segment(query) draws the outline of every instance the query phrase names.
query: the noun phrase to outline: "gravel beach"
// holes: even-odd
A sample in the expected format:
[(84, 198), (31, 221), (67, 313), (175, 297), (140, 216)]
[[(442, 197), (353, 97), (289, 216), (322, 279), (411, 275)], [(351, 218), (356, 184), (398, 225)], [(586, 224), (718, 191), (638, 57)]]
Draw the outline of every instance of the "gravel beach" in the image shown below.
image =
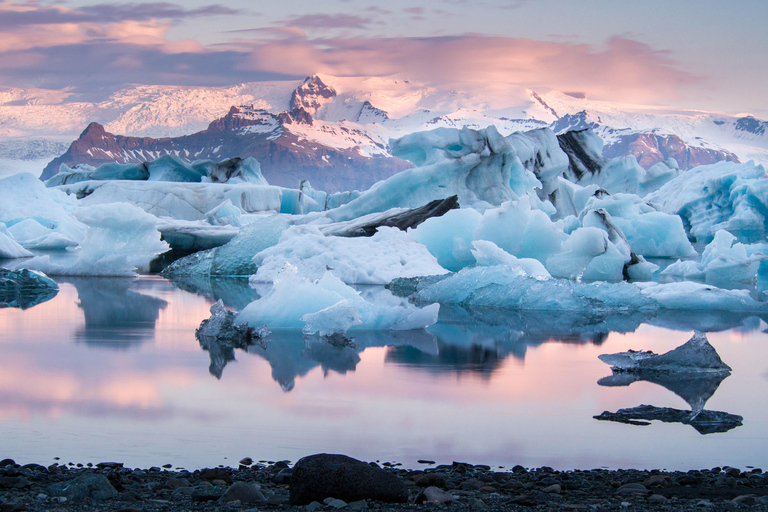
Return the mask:
[[(190, 471), (159, 467), (132, 469), (117, 463), (107, 462), (94, 465), (54, 464), (47, 467), (34, 464), (20, 465), (9, 459), (0, 461), (0, 512), (33, 511), (177, 511), (245, 510), (308, 512), (339, 509), (393, 511), (442, 510), (686, 510), (768, 510), (768, 476), (760, 470), (723, 467), (683, 472), (668, 472), (656, 470), (596, 470), (558, 471), (546, 467), (527, 469), (520, 466), (501, 468), (455, 462), (451, 465), (436, 465), (424, 460), (424, 469), (401, 469), (395, 464), (363, 463), (343, 456), (317, 455), (303, 459), (293, 466), (287, 461), (254, 461), (244, 458), (238, 468), (219, 467)], [(314, 500), (306, 485), (321, 487)]]

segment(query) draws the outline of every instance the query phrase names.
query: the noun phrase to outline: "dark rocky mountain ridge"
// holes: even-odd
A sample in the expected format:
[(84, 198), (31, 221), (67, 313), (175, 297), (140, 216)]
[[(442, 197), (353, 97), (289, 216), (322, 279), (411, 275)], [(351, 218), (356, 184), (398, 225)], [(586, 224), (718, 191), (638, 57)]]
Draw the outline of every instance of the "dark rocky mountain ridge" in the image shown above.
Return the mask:
[(248, 107), (232, 107), (227, 115), (212, 122), (206, 130), (182, 137), (157, 138), (123, 136), (109, 133), (99, 123), (91, 123), (65, 153), (48, 164), (40, 179), (48, 179), (59, 171), (60, 165), (86, 164), (96, 166), (109, 162), (132, 163), (151, 161), (165, 154), (174, 154), (186, 161), (209, 159), (216, 161), (237, 157), (254, 157), (261, 165), (261, 172), (270, 184), (295, 188), (302, 180), (307, 179), (316, 187), (330, 192), (342, 190), (367, 189), (373, 184), (411, 166), (405, 161), (392, 157), (365, 157), (355, 148), (334, 148), (300, 138), (283, 127), (294, 123), (312, 125), (313, 121), (310, 113), (300, 106), (277, 115)]

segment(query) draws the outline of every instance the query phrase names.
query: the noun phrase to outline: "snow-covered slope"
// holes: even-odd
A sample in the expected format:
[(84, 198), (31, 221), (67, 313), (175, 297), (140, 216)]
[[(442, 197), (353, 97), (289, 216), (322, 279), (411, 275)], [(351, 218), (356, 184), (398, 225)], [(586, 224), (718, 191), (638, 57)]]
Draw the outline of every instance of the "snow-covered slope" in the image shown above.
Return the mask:
[[(753, 117), (715, 112), (673, 110), (654, 107), (608, 103), (570, 96), (556, 91), (541, 93), (527, 91), (528, 100), (518, 105), (500, 105), (456, 91), (440, 89), (398, 78), (350, 77), (345, 78), (317, 75), (301, 81), (262, 82), (223, 87), (133, 86), (113, 93), (106, 100), (96, 103), (79, 102), (70, 92), (33, 89), (0, 90), (0, 142), (11, 143), (25, 153), (36, 151), (41, 139), (74, 140), (90, 122), (98, 122), (109, 133), (135, 137), (183, 137), (206, 130), (212, 120), (225, 118), (233, 105), (248, 105), (252, 111), (261, 111), (276, 118), (284, 111), (301, 121), (281, 128), (312, 148), (314, 143), (337, 151), (352, 151), (363, 158), (389, 156), (389, 140), (415, 132), (441, 127), (482, 129), (493, 124), (505, 136), (514, 132), (549, 126), (557, 133), (589, 126), (605, 140), (606, 157), (634, 154), (645, 169), (669, 157), (676, 158), (682, 169), (723, 160), (753, 160), (768, 164), (768, 124)], [(37, 161), (10, 158), (0, 163), (9, 172), (28, 169), (56, 153), (40, 152)], [(274, 126), (253, 124), (248, 130), (273, 130)], [(194, 154), (200, 148), (177, 148)]]

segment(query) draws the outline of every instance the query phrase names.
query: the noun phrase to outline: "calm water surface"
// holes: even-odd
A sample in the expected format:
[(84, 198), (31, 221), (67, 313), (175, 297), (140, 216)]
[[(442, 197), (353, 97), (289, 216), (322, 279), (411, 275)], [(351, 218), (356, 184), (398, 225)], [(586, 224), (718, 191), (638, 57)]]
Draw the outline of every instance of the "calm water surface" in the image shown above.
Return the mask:
[[(136, 279), (62, 279), (57, 297), (26, 310), (0, 309), (0, 455), (25, 463), (79, 462), (122, 461), (131, 466), (172, 465), (189, 468), (222, 464), (234, 465), (244, 456), (267, 460), (296, 459), (315, 452), (337, 452), (368, 460), (395, 461), (414, 467), (419, 458), (445, 463), (460, 461), (509, 467), (546, 465), (561, 469), (605, 467), (687, 469), (722, 465), (768, 467), (768, 337), (764, 320), (707, 314), (597, 321), (554, 314), (524, 315), (442, 308), (441, 322), (427, 331), (357, 334), (353, 346), (334, 346), (293, 333), (274, 333), (266, 347), (254, 346), (248, 350), (202, 349), (194, 334), (215, 299), (222, 298), (229, 307), (240, 309), (258, 293), (240, 282), (189, 283), (183, 290), (158, 277)], [(711, 331), (708, 339), (733, 371), (707, 400), (704, 408), (743, 416), (743, 425), (723, 433), (701, 434), (689, 424), (652, 422), (648, 427), (594, 420), (599, 413), (646, 404), (688, 410), (692, 407), (667, 387), (642, 380), (625, 387), (597, 384), (612, 372), (596, 356), (632, 348), (664, 352), (687, 342), (695, 328)], [(362, 290), (371, 297), (387, 292), (379, 288)]]

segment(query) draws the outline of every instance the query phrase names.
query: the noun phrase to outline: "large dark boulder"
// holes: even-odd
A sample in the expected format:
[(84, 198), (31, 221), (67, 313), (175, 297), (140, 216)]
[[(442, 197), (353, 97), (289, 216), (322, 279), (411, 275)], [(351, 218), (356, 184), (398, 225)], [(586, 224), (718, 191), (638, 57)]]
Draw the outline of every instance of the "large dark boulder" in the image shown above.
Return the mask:
[(105, 475), (98, 473), (85, 472), (74, 479), (68, 481), (55, 483), (46, 488), (45, 494), (56, 497), (64, 497), (70, 500), (79, 500), (87, 498), (99, 501), (118, 497), (118, 493)]
[(326, 498), (331, 497), (350, 502), (367, 499), (399, 503), (407, 502), (409, 494), (404, 482), (394, 475), (382, 469), (344, 455), (334, 454), (317, 454), (302, 458), (294, 465), (290, 486), (290, 505), (304, 505), (316, 501), (321, 502)]

